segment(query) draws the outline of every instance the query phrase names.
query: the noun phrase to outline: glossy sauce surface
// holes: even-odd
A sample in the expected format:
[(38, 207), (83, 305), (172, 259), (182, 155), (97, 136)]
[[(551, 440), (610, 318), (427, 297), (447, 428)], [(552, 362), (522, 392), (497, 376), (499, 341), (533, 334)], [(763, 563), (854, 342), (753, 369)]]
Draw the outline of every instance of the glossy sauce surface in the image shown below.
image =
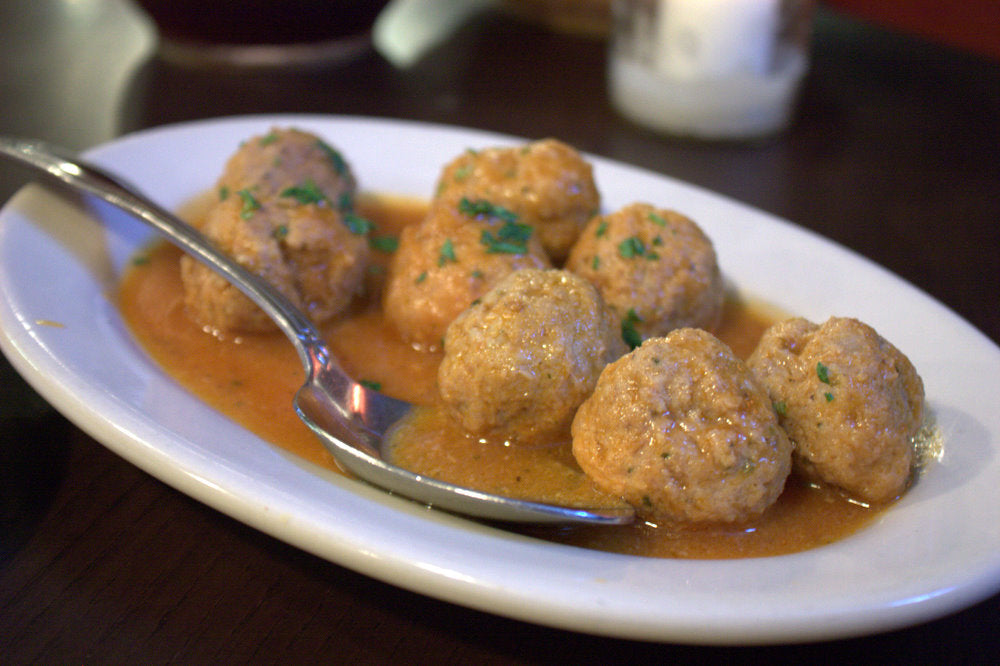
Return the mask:
[[(543, 447), (523, 448), (471, 438), (458, 430), (434, 405), (439, 354), (417, 351), (402, 341), (382, 318), (378, 297), (388, 255), (376, 252), (365, 295), (347, 315), (324, 327), (323, 333), (346, 370), (357, 378), (377, 383), (384, 392), (425, 407), (396, 434), (395, 463), (460, 484), (509, 495), (582, 505), (615, 502), (593, 487), (574, 461), (567, 441)], [(305, 376), (294, 349), (280, 333), (216, 337), (204, 331), (185, 314), (178, 265), (179, 250), (161, 243), (139, 255), (121, 285), (119, 304), (124, 318), (141, 345), (175, 379), (207, 403), (265, 439), (313, 463), (337, 470), (333, 459), (292, 410), (292, 398)], [(792, 476), (777, 503), (751, 525), (696, 528), (642, 524), (618, 528), (520, 528), (532, 536), (589, 548), (654, 557), (723, 558), (778, 555), (819, 546), (849, 535), (869, 522), (878, 511), (850, 503), (834, 490), (807, 485)], [(730, 300), (717, 335), (741, 357), (748, 356), (771, 319), (760, 310)], [(363, 213), (377, 224), (377, 235), (395, 235), (401, 226), (419, 220), (426, 208), (423, 202), (367, 194), (358, 201)], [(184, 214), (196, 215), (197, 204)]]

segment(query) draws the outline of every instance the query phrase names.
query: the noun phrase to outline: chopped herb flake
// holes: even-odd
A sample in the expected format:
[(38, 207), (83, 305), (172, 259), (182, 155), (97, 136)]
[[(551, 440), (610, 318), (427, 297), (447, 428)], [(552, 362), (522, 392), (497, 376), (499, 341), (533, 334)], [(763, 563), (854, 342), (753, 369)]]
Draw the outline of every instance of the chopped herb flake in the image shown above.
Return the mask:
[(320, 188), (312, 181), (307, 180), (300, 185), (288, 187), (279, 194), (284, 197), (294, 198), (298, 203), (305, 205), (310, 204), (317, 204), (328, 200), (326, 196)]
[(827, 402), (830, 402), (834, 400), (834, 395), (830, 392), (826, 392), (825, 391), (824, 396)]
[(608, 224), (606, 220), (601, 220), (597, 226), (595, 234), (597, 237), (601, 237), (605, 235), (608, 228)]
[(241, 208), (240, 217), (244, 219), (251, 217), (256, 210), (260, 209), (261, 205), (259, 202), (248, 189), (240, 189), (237, 193), (241, 198), (243, 203)]
[(357, 235), (366, 235), (374, 229), (374, 224), (368, 220), (362, 217), (352, 213), (344, 214), (344, 222), (345, 224), (351, 232)]
[(599, 269), (600, 265), (600, 257), (596, 254), (592, 259), (591, 265), (591, 269), (595, 271)]
[(443, 266), (448, 262), (458, 262), (455, 254), (452, 240), (448, 237), (443, 243), (439, 251), (438, 266)]
[(632, 236), (619, 243), (618, 247), (619, 253), (622, 257), (627, 259), (629, 258), (640, 257), (644, 255), (646, 251), (645, 246), (641, 240), (638, 237)]
[(512, 221), (506, 221), (497, 231), (496, 236), (488, 230), (483, 231), (481, 237), (482, 244), (486, 246), (488, 253), (523, 254), (527, 252), (527, 243), (533, 232), (533, 228), (529, 225), (519, 223)]
[(279, 137), (276, 133), (272, 132), (260, 138), (259, 144), (262, 146), (266, 146), (278, 141)]
[(399, 242), (397, 237), (390, 236), (369, 237), (369, 246), (375, 250), (390, 254), (397, 250)]
[(665, 219), (657, 213), (650, 212), (648, 216), (650, 220), (656, 224), (661, 227), (666, 227), (667, 224)]
[(219, 199), (220, 201), (224, 201), (228, 198), (230, 191), (227, 186), (221, 186), (218, 191)]
[(513, 223), (518, 221), (518, 215), (512, 211), (501, 206), (496, 205), (484, 200), (473, 201), (463, 196), (458, 205), (459, 211), (464, 214), (473, 217), (481, 215), (502, 220)]
[(427, 271), (423, 271), (423, 272), (419, 274), (415, 280), (415, 284), (419, 284), (423, 282), (427, 279), (427, 275), (428, 277)]
[(333, 166), (336, 172), (340, 175), (346, 174), (348, 170), (348, 166), (341, 153), (325, 142), (321, 140), (317, 140), (316, 144), (324, 153)]
[(361, 379), (358, 383), (367, 388), (372, 390), (379, 391), (381, 390), (381, 383), (373, 380)]
[(785, 416), (787, 413), (787, 403), (783, 400), (773, 403), (774, 409), (779, 416)]
[(818, 377), (820, 381), (827, 384), (831, 384), (828, 367), (823, 364), (822, 362), (818, 362), (816, 368), (817, 377)]
[(642, 322), (642, 318), (637, 313), (634, 308), (630, 308), (626, 316), (622, 321), (621, 328), (621, 333), (623, 341), (632, 349), (639, 347), (642, 343), (642, 337), (636, 329), (635, 325)]
[(289, 230), (287, 225), (278, 225), (272, 232), (272, 236), (277, 240), (282, 240), (288, 236)]

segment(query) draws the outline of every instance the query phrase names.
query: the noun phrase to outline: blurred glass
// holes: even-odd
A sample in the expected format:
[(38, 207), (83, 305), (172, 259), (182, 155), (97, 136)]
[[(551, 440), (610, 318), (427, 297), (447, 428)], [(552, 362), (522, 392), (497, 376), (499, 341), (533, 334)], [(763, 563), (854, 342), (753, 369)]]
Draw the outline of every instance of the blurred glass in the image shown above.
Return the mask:
[(372, 23), (389, 0), (134, 0), (151, 19), (158, 30), (160, 56), (167, 60), (192, 65), (234, 65), (267, 66), (333, 62), (353, 58), (370, 48)]
[(626, 119), (667, 134), (712, 140), (746, 140), (769, 136), (784, 130), (790, 122), (799, 85), (807, 69), (814, 0), (615, 0), (609, 61), (609, 95), (614, 106)]

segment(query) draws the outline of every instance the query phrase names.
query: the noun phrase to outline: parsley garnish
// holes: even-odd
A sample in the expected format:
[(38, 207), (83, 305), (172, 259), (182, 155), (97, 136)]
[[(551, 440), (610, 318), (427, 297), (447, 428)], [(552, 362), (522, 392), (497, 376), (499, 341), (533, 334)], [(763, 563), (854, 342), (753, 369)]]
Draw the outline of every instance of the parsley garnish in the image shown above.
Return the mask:
[(348, 166), (341, 153), (322, 140), (318, 139), (316, 145), (324, 152), (338, 174), (343, 176), (348, 170)]
[(423, 271), (423, 272), (419, 274), (416, 278), (414, 282), (415, 284), (419, 284), (423, 282), (427, 279), (427, 275), (428, 277), (427, 271)]
[(827, 402), (830, 402), (834, 400), (834, 395), (830, 392), (826, 392), (825, 391), (824, 396)]
[(598, 225), (596, 229), (595, 235), (598, 237), (602, 237), (606, 233), (608, 228), (608, 224), (606, 220), (601, 220)]
[(501, 206), (493, 204), (485, 200), (473, 201), (464, 196), (459, 202), (458, 209), (461, 213), (474, 217), (481, 215), (502, 220), (508, 222), (515, 223), (518, 219), (518, 215), (512, 211)]
[(392, 236), (381, 236), (379, 237), (373, 237), (369, 238), (369, 246), (379, 251), (389, 254), (395, 252), (398, 247), (399, 242), (397, 238)]
[(381, 383), (373, 380), (361, 379), (358, 383), (367, 388), (377, 391), (381, 391)]
[(618, 247), (619, 253), (625, 259), (636, 257), (640, 257), (644, 255), (646, 251), (645, 246), (641, 240), (638, 237), (632, 236), (619, 243)]
[(450, 262), (457, 262), (452, 241), (449, 237), (443, 243), (439, 251), (438, 266), (444, 266), (445, 263)]
[(642, 337), (636, 329), (635, 324), (642, 322), (642, 318), (637, 313), (634, 308), (630, 308), (626, 316), (622, 321), (621, 328), (621, 333), (623, 341), (632, 349), (639, 347), (642, 343)]
[(220, 202), (227, 199), (229, 195), (229, 190), (228, 186), (220, 186), (218, 193)]
[(351, 213), (344, 214), (344, 222), (345, 224), (351, 232), (357, 235), (365, 235), (374, 229), (374, 224), (368, 220), (358, 215)]
[(596, 254), (592, 259), (591, 265), (591, 269), (595, 271), (599, 269), (600, 263), (600, 257)]
[(787, 404), (783, 399), (773, 404), (774, 409), (779, 416), (785, 416), (787, 413)]
[(316, 204), (327, 201), (327, 197), (319, 187), (312, 180), (308, 180), (300, 185), (288, 187), (280, 193), (280, 196), (293, 198), (299, 203), (304, 205), (311, 204)]
[(497, 231), (495, 236), (488, 230), (484, 230), (481, 235), (481, 243), (486, 246), (488, 253), (498, 253), (523, 254), (527, 252), (527, 242), (531, 237), (533, 230), (531, 226), (512, 221), (506, 221)]
[(241, 209), (240, 216), (243, 219), (247, 219), (253, 215), (253, 213), (261, 207), (260, 203), (248, 189), (241, 189), (236, 193), (241, 197), (243, 204)]
[(666, 227), (667, 224), (665, 219), (657, 213), (650, 212), (648, 216), (650, 220), (656, 224), (661, 227)]
[(279, 225), (273, 229), (272, 233), (272, 237), (278, 240), (283, 240), (288, 235), (289, 231), (287, 225)]
[(826, 384), (831, 384), (828, 367), (823, 364), (822, 362), (818, 362), (816, 368), (817, 377), (818, 377), (820, 381)]

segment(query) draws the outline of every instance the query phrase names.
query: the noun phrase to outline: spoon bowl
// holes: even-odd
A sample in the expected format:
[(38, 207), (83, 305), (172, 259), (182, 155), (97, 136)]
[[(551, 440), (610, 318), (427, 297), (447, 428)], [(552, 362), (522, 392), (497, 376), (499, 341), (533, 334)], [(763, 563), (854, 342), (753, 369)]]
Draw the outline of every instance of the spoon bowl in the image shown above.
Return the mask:
[(338, 464), (361, 479), (390, 492), (444, 510), (471, 517), (497, 521), (527, 523), (556, 523), (625, 524), (634, 520), (633, 510), (626, 505), (578, 508), (521, 500), (478, 491), (417, 474), (389, 463), (386, 449), (386, 433), (410, 410), (411, 406), (365, 386), (346, 375), (311, 321), (280, 292), (213, 246), (199, 231), (146, 197), (123, 179), (85, 161), (67, 151), (38, 141), (0, 137), (0, 154), (24, 164), (73, 189), (95, 196), (145, 222), (193, 257), (222, 275), (250, 298), (276, 323), (295, 347), (306, 371), (306, 381), (293, 398), (295, 410), (333, 455)]

